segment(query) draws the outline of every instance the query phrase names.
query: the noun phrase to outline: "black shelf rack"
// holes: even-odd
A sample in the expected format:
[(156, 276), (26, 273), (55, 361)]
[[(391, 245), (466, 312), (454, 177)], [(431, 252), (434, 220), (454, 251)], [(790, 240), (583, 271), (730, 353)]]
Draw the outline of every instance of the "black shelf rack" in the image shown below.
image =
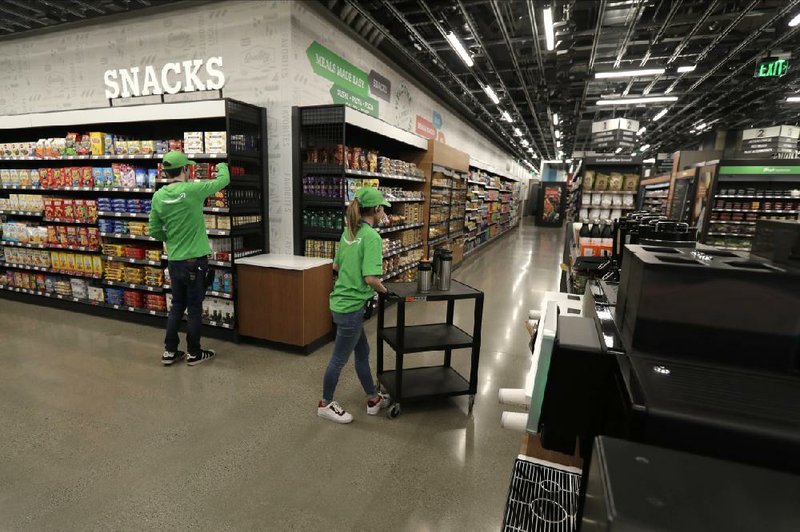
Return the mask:
[(757, 221), (765, 219), (778, 220), (797, 220), (800, 212), (800, 197), (792, 195), (792, 191), (800, 188), (800, 159), (733, 159), (720, 161), (713, 180), (705, 215), (701, 241), (720, 249), (745, 252), (751, 249)]
[[(227, 338), (236, 338), (236, 258), (269, 251), (269, 233), (267, 116), (264, 108), (228, 98), (210, 101), (135, 105), (139, 114), (131, 114), (131, 108), (90, 109), (78, 114), (73, 111), (38, 114), (28, 128), (0, 129), (0, 142), (35, 141), (40, 138), (64, 138), (69, 131), (100, 131), (132, 138), (182, 139), (185, 131), (225, 131), (227, 138), (226, 153), (186, 153), (190, 159), (212, 163), (225, 162), (238, 169), (232, 173), (231, 184), (226, 188), (227, 206), (209, 206), (204, 209), (205, 214), (227, 219), (223, 229), (214, 228), (207, 230), (211, 241), (223, 241), (232, 258), (226, 261), (210, 260), (210, 266), (228, 271), (232, 277), (233, 293), (221, 297), (233, 304), (233, 316), (211, 316), (203, 322), (212, 327), (211, 333)], [(141, 316), (144, 323), (162, 325), (164, 321), (153, 321), (152, 316), (163, 317), (165, 313), (62, 296), (38, 290), (3, 285), (0, 296), (10, 296), (27, 301), (127, 320)], [(65, 155), (60, 157), (0, 156), (0, 169), (85, 166), (106, 167), (116, 162), (123, 162), (146, 168), (156, 168), (161, 161), (163, 154), (108, 155)], [(157, 189), (168, 184), (168, 180), (159, 177), (152, 187), (66, 187), (50, 188), (33, 186), (7, 185), (0, 187), (0, 196), (16, 193), (83, 199), (104, 197), (150, 199)], [(159, 261), (106, 256), (101, 248), (17, 243), (3, 240), (0, 245), (43, 250), (66, 250), (97, 255), (103, 262), (104, 269), (110, 262), (167, 268), (166, 254)], [(150, 249), (162, 249), (162, 244), (148, 235), (99, 232), (101, 243), (145, 245)], [(94, 279), (89, 284), (100, 288), (115, 287), (147, 293), (168, 294), (170, 287), (156, 287)], [(145, 223), (149, 217), (147, 213), (99, 211), (96, 218)], [(34, 214), (4, 211), (0, 215), (5, 220), (31, 221)], [(48, 273), (57, 273), (65, 277), (88, 278), (77, 274), (68, 274), (51, 269)], [(36, 216), (42, 218), (42, 225), (56, 222), (45, 219), (43, 213)], [(256, 216), (256, 223), (251, 219), (240, 220), (239, 216)], [(241, 151), (241, 141), (246, 141), (249, 151)]]
[[(466, 181), (466, 201), (475, 206), (466, 208), (463, 215), (465, 240), (464, 251), (465, 258), (471, 255), (499, 237), (507, 233), (518, 225), (520, 221), (520, 213), (519, 182), (506, 176), (473, 165), (470, 168), (470, 172)], [(487, 191), (497, 191), (499, 200), (486, 200)], [(495, 225), (499, 226), (497, 232), (490, 237), (490, 229)], [(495, 210), (489, 211), (489, 204), (494, 204)], [(492, 179), (487, 182), (486, 177)], [(475, 224), (470, 230), (471, 224)], [(494, 214), (498, 215), (495, 220)]]
[[(294, 225), (295, 254), (320, 256), (332, 258), (345, 226), (344, 217), (346, 208), (359, 180), (376, 180), (381, 188), (401, 189), (409, 197), (385, 195), (393, 207), (386, 210), (389, 215), (397, 213), (402, 205), (423, 202), (426, 179), (422, 177), (349, 168), (344, 157), (345, 147), (377, 151), (378, 155), (409, 162), (416, 160), (425, 149), (425, 141), (416, 142), (412, 135), (386, 123), (343, 105), (334, 104), (293, 108), (294, 211), (296, 215)], [(422, 217), (419, 222), (410, 222), (377, 228), (384, 237), (403, 230), (420, 228), (423, 224)], [(415, 249), (423, 244), (419, 242), (404, 242), (403, 248)], [(315, 223), (309, 223), (308, 219), (315, 219)], [(306, 212), (314, 214), (306, 218)]]
[[(471, 413), (477, 391), (484, 294), (480, 291), (460, 282), (453, 280), (449, 291), (434, 290), (425, 294), (418, 293), (416, 283), (387, 283), (387, 288), (399, 296), (396, 325), (392, 327), (386, 327), (385, 316), (386, 303), (383, 297), (379, 299), (377, 334), (377, 374), (379, 382), (395, 401), (389, 412), (390, 417), (397, 417), (401, 412), (401, 404), (405, 402), (463, 395), (469, 395), (469, 412)], [(406, 326), (406, 306), (414, 302), (447, 302), (445, 323)], [(474, 314), (472, 335), (455, 325), (454, 321), (456, 300), (474, 300)], [(405, 357), (413, 353), (444, 351), (442, 365), (411, 368), (405, 368)], [(470, 349), (470, 375), (464, 376), (452, 367), (452, 352), (459, 349)], [(384, 366), (384, 342), (395, 351), (395, 370), (386, 370)]]

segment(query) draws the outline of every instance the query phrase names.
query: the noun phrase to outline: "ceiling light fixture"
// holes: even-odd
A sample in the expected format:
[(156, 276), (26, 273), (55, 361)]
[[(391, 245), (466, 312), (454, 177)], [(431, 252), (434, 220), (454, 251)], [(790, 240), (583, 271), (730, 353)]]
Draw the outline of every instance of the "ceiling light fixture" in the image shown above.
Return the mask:
[(645, 133), (646, 131), (646, 127), (642, 127), (637, 131), (637, 135), (641, 135)]
[(613, 98), (601, 99), (597, 101), (596, 105), (624, 105), (647, 104), (654, 103), (673, 102), (678, 100), (678, 97), (674, 96), (655, 96), (653, 97), (627, 98)]
[[(791, 97), (787, 97), (786, 101), (789, 102), (800, 102), (800, 96), (789, 96)], [(799, 14), (798, 16), (800, 16)]]
[(554, 132), (555, 138), (558, 139), (562, 136), (561, 135), (560, 130), (556, 129)]
[(503, 111), (501, 115), (501, 118), (507, 122), (512, 123), (513, 121), (512, 117), (511, 116), (507, 111)]
[(518, 128), (514, 128), (514, 134), (517, 136), (522, 136), (522, 133), (520, 129)]
[(495, 91), (488, 85), (483, 86), (484, 91), (490, 99), (495, 104), (499, 104), (500, 100)]
[(556, 141), (556, 145), (559, 149), (560, 148), (562, 144), (560, 139)]
[(800, 14), (798, 14), (790, 20), (788, 24), (790, 27), (794, 27), (800, 24)]
[(640, 147), (641, 152), (643, 152), (647, 151), (650, 147), (650, 145), (649, 144), (645, 144)]
[(621, 152), (622, 151), (622, 147), (618, 147), (615, 151), (615, 154), (617, 154)]
[(446, 34), (446, 38), (454, 50), (459, 55), (462, 60), (468, 67), (472, 67), (474, 65), (474, 61), (456, 35), (452, 31)]
[(529, 141), (527, 139), (523, 139), (521, 142), (522, 146), (526, 147), (529, 146)]
[(677, 68), (677, 72), (680, 73), (687, 73), (692, 72), (696, 69), (696, 65), (690, 65), (688, 66), (681, 66)]
[(664, 74), (667, 71), (663, 68), (655, 68), (651, 69), (622, 70), (603, 72), (595, 72), (595, 79), (619, 78), (632, 77), (652, 76)]
[(546, 40), (547, 49), (551, 51), (555, 48), (554, 40), (554, 29), (552, 13), (552, 7), (546, 7), (543, 11), (543, 15), (544, 25)]
[(675, 86), (671, 85), (665, 90), (664, 94), (668, 94), (671, 93), (674, 87)]
[(669, 109), (665, 108), (660, 111), (653, 117), (653, 121), (657, 121), (664, 117), (667, 114), (668, 110)]
[(554, 126), (558, 126), (559, 124), (559, 117), (557, 113), (553, 113), (552, 117), (552, 121)]
[(656, 160), (655, 158), (651, 158), (643, 160), (643, 163), (648, 164), (655, 164)]
[(698, 130), (701, 130), (706, 128), (707, 127), (708, 127), (706, 123), (702, 123), (696, 126), (697, 131)]

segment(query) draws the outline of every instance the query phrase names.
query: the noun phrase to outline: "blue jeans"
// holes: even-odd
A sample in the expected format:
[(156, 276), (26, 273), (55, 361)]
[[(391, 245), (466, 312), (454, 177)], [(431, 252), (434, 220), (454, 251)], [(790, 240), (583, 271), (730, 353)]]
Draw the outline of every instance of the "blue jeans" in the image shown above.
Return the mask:
[(323, 386), (323, 400), (328, 403), (332, 401), (342, 368), (346, 365), (351, 353), (355, 350), (355, 367), (357, 375), (366, 394), (370, 397), (375, 396), (377, 392), (371, 373), (369, 362), (369, 344), (363, 328), (364, 316), (364, 308), (354, 312), (342, 314), (336, 312), (332, 312), (334, 322), (337, 326), (337, 330), (334, 349), (324, 377)]
[(186, 340), (188, 354), (199, 354), (201, 350), (202, 307), (206, 291), (206, 275), (208, 271), (208, 260), (204, 257), (202, 258), (180, 261), (170, 261), (168, 265), (170, 277), (172, 300), (172, 306), (168, 317), (165, 341), (165, 350), (173, 352), (177, 351), (180, 343), (178, 331), (185, 311), (188, 315)]

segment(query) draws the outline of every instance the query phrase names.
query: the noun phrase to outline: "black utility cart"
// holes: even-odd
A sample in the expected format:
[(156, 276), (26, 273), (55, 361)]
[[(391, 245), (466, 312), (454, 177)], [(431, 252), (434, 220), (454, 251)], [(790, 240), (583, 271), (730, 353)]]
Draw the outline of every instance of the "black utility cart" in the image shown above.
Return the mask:
[[(395, 400), (389, 411), (389, 417), (397, 417), (401, 412), (401, 404), (406, 401), (463, 395), (469, 395), (469, 410), (471, 414), (477, 387), (478, 370), (480, 351), (483, 301), (484, 293), (457, 281), (453, 280), (449, 291), (432, 290), (425, 294), (417, 292), (417, 283), (385, 283), (388, 289), (398, 295), (397, 322), (395, 327), (385, 327), (385, 300), (380, 298), (378, 312), (378, 328), (377, 371), (379, 383)], [(446, 321), (442, 323), (409, 326), (405, 325), (406, 303), (447, 301)], [(474, 299), (474, 328), (471, 336), (454, 324), (455, 301)], [(438, 366), (404, 369), (404, 356), (408, 354), (444, 350), (444, 363)], [(452, 350), (466, 348), (472, 349), (469, 379), (465, 378), (451, 366)], [(384, 340), (396, 353), (396, 370), (384, 371)]]

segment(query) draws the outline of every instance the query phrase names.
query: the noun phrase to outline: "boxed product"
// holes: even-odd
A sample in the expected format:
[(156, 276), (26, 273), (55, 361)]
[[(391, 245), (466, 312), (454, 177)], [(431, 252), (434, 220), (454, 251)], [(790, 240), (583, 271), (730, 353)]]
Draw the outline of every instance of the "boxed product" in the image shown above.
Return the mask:
[(184, 132), (183, 145), (184, 151), (188, 153), (204, 153), (204, 136), (203, 132)]
[(110, 155), (115, 155), (115, 147), (114, 136), (110, 134), (103, 134), (103, 154)]
[(226, 153), (227, 143), (227, 133), (224, 131), (209, 131), (204, 134), (205, 151), (208, 153)]
[(103, 288), (93, 286), (89, 286), (87, 290), (88, 300), (95, 302), (104, 303), (105, 301)]

